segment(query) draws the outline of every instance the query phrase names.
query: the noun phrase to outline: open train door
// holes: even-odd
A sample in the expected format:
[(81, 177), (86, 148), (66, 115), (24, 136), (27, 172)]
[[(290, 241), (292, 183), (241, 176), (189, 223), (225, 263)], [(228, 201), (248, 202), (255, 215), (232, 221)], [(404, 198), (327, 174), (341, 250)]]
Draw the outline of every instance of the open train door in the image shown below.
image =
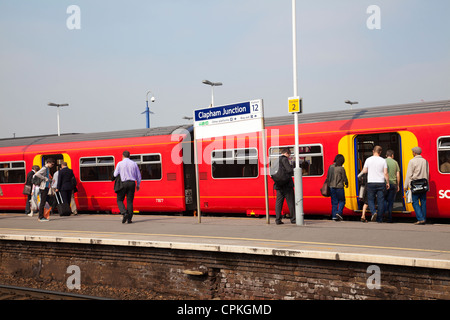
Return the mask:
[(67, 162), (69, 168), (72, 168), (71, 164), (71, 160), (68, 154), (64, 153), (59, 153), (61, 154), (43, 154), (37, 155), (34, 157), (33, 164), (38, 166), (41, 168), (45, 165), (45, 161), (49, 159), (54, 159), (55, 161), (55, 166), (50, 170), (50, 174), (53, 176), (56, 171), (60, 169), (63, 162)]
[(386, 151), (390, 149), (394, 151), (394, 159), (398, 162), (400, 169), (400, 190), (396, 195), (394, 202), (393, 211), (394, 214), (409, 214), (413, 211), (412, 204), (406, 204), (403, 189), (403, 183), (409, 161), (412, 159), (411, 149), (417, 145), (417, 139), (411, 132), (405, 131), (399, 131), (397, 132), (378, 132), (366, 134), (366, 133), (348, 135), (342, 138), (339, 144), (339, 153), (343, 154), (346, 159), (344, 166), (346, 170), (349, 181), (349, 188), (345, 188), (346, 198), (346, 208), (358, 213), (362, 213), (362, 204), (358, 199), (360, 186), (359, 185), (357, 176), (362, 170), (366, 159), (372, 156), (372, 151), (375, 145), (380, 145), (383, 149), (381, 156), (386, 158)]

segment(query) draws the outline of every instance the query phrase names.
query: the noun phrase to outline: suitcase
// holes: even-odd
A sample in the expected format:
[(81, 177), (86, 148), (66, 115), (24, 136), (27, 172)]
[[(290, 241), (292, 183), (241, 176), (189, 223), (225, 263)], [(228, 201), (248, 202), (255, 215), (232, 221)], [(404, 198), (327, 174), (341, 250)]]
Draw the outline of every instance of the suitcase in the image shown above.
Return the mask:
[(55, 196), (57, 201), (57, 208), (60, 215), (61, 216), (70, 216), (72, 213), (69, 203), (64, 203), (60, 192), (56, 192)]

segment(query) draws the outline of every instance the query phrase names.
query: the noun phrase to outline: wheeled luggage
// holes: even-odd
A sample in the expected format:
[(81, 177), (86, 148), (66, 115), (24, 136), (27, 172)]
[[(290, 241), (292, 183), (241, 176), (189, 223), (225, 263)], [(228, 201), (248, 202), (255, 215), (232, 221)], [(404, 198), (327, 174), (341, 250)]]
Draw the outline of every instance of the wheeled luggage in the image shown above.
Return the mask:
[(69, 203), (64, 203), (60, 192), (56, 192), (55, 197), (56, 195), (57, 204), (57, 208), (60, 215), (61, 216), (70, 216), (72, 213)]

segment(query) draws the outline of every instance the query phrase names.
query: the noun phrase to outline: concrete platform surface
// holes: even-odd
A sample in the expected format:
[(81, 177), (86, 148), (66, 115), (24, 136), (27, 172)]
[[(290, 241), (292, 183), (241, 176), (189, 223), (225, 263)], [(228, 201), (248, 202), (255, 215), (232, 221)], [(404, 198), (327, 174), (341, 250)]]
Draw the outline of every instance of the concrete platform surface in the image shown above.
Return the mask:
[(264, 218), (202, 217), (202, 222), (198, 223), (197, 217), (189, 217), (158, 215), (135, 215), (132, 224), (122, 224), (120, 215), (84, 214), (67, 217), (51, 216), (49, 222), (39, 222), (36, 216), (30, 217), (23, 214), (3, 213), (0, 217), (0, 240), (38, 241), (81, 243), (105, 245), (156, 247), (170, 249), (193, 250), (286, 256), (305, 258), (361, 262), (373, 264), (386, 264), (443, 269), (450, 269), (450, 224), (438, 224), (416, 225), (404, 222), (391, 224), (383, 223), (350, 221), (336, 222), (329, 220), (305, 219), (305, 226), (300, 227), (292, 224), (287, 219), (283, 225), (275, 225), (273, 217), (269, 225)]

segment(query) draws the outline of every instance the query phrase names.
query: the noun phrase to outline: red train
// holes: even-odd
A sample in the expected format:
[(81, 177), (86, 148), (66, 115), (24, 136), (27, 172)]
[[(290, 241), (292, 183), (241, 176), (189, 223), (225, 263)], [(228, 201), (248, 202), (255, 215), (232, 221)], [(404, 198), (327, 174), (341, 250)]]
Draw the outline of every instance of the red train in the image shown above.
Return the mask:
[[(43, 136), (0, 140), (0, 184), (5, 195), (0, 198), (0, 210), (25, 210), (25, 198), (22, 194), (26, 174), (35, 163), (41, 167), (46, 158), (55, 158), (58, 162), (66, 161), (73, 170), (78, 181), (76, 200), (79, 211), (103, 211), (118, 212), (111, 176), (123, 150), (128, 149), (141, 169), (143, 179), (140, 190), (135, 196), (135, 210), (141, 212), (192, 212), (196, 209), (195, 176), (193, 161), (193, 126), (170, 127), (89, 134), (67, 134), (60, 136)], [(372, 156), (373, 145), (381, 145), (384, 151), (392, 149), (400, 166), (403, 181), (409, 161), (412, 157), (411, 148), (419, 145), (430, 166), (430, 191), (427, 195), (427, 218), (450, 218), (450, 100), (441, 101), (301, 115), (299, 127), (300, 158), (303, 174), (304, 214), (329, 214), (331, 210), (330, 199), (321, 196), (320, 189), (325, 179), (327, 169), (337, 153), (344, 154), (346, 161), (344, 165), (349, 179), (349, 188), (345, 190), (347, 200), (344, 215), (359, 215), (357, 176), (366, 158)], [(202, 212), (215, 213), (230, 213), (265, 214), (265, 204), (263, 156), (267, 156), (269, 161), (279, 156), (281, 147), (294, 148), (293, 116), (265, 118), (267, 138), (267, 150), (263, 150), (259, 133), (208, 139), (198, 142), (200, 204)], [(403, 192), (398, 192), (394, 208), (394, 216), (414, 217), (412, 205), (405, 203)], [(272, 181), (269, 177), (269, 206), (273, 215), (275, 206), (275, 194)]]

